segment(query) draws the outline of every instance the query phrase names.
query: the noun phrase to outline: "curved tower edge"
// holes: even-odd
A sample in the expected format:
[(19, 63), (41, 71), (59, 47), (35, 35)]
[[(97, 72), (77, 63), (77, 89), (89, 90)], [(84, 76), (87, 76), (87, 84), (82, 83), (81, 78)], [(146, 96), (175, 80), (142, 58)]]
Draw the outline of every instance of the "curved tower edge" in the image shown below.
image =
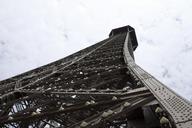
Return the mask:
[(187, 100), (182, 97), (173, 91), (173, 90), (166, 86), (144, 70), (135, 63), (133, 54), (132, 50), (136, 49), (138, 45), (135, 32), (133, 28), (130, 25), (114, 29), (110, 32), (109, 36), (113, 36), (121, 33), (125, 33), (126, 31), (127, 35), (124, 44), (124, 59), (127, 65), (128, 70), (130, 71), (132, 75), (146, 87), (147, 87), (157, 100), (162, 108), (166, 111), (167, 111), (170, 117), (170, 121), (178, 128), (190, 128), (192, 125), (192, 115), (191, 117), (192, 111), (192, 104)]

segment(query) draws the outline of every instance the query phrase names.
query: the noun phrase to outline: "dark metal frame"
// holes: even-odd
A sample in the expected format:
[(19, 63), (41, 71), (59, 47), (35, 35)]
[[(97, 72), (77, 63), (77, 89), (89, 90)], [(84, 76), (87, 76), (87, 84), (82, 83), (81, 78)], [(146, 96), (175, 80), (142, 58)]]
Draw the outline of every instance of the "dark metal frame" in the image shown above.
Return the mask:
[[(156, 128), (165, 127), (190, 128), (192, 125), (191, 121), (192, 117), (192, 104), (179, 96), (135, 64), (133, 52), (137, 47), (138, 45), (134, 29), (130, 26), (125, 26), (120, 28), (114, 29), (110, 32), (109, 38), (65, 58), (39, 68), (0, 82), (0, 127), (38, 127), (42, 128), (47, 127), (65, 127), (76, 128), (81, 127), (108, 128), (117, 127)], [(135, 123), (133, 122), (140, 118), (141, 123)], [(146, 123), (152, 119), (155, 121), (150, 124)], [(148, 110), (147, 114), (143, 109)], [(137, 109), (142, 110), (137, 112)]]

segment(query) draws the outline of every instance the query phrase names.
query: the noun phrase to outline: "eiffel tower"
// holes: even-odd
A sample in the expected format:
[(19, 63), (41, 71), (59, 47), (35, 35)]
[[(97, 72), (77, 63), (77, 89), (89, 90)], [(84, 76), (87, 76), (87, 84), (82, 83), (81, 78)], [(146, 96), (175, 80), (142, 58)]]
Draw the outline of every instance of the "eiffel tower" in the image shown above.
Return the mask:
[(84, 49), (67, 57), (49, 64), (2, 81), (0, 83), (0, 127), (5, 128), (91, 128), (192, 128), (192, 104), (177, 94), (144, 70), (135, 63), (133, 51), (137, 48), (138, 45), (134, 28), (130, 26), (125, 26), (119, 28), (113, 29), (110, 33), (108, 38), (94, 45)]

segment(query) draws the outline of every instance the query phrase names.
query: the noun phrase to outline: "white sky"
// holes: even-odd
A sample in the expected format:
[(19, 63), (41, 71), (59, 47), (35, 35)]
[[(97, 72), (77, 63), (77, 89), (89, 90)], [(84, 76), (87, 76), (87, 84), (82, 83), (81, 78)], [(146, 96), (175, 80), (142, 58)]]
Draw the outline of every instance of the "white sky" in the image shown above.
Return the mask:
[(4, 79), (34, 68), (38, 67), (64, 57), (81, 49), (91, 45), (108, 37), (110, 30), (114, 28), (129, 25), (133, 26), (136, 30), (139, 46), (135, 54), (136, 62), (143, 68), (181, 95), (188, 99), (192, 99), (192, 65), (191, 67), (192, 59), (192, 18), (191, 14), (192, 10), (192, 0), (0, 0), (0, 80)]

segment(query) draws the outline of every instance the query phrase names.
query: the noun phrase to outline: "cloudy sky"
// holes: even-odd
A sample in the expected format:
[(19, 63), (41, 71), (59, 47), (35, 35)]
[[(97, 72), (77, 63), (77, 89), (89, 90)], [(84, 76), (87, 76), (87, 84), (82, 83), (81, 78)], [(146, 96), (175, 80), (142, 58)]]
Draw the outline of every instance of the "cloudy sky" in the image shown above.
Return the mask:
[(81, 49), (91, 45), (108, 37), (110, 30), (114, 28), (126, 25), (130, 25), (135, 28), (139, 44), (139, 46), (135, 53), (136, 63), (181, 95), (189, 100), (192, 100), (192, 32), (192, 18), (191, 14), (192, 10), (192, 0), (0, 0), (0, 80), (2, 80), (26, 71), (43, 65), (64, 57)]

